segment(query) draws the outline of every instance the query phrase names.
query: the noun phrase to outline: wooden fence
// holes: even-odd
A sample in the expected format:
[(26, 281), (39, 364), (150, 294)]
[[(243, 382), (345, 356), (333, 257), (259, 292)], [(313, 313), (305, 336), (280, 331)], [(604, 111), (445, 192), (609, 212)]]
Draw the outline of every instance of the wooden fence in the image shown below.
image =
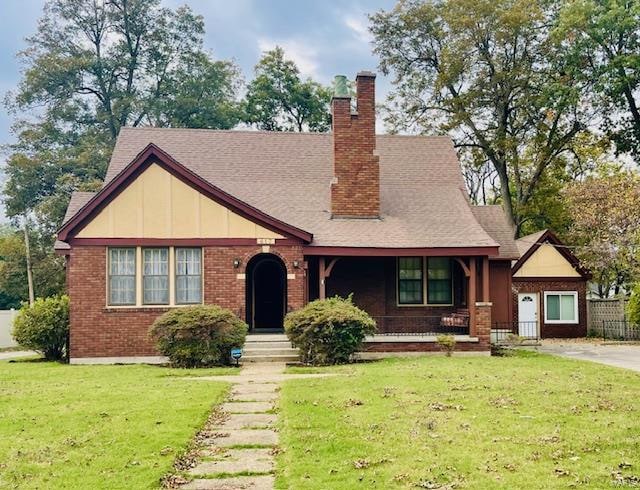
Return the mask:
[(0, 310), (0, 348), (15, 347), (17, 344), (13, 339), (11, 335), (11, 331), (14, 319), (17, 313), (17, 310)]
[(638, 327), (630, 324), (627, 317), (626, 312), (627, 301), (623, 298), (616, 299), (590, 299), (587, 301), (588, 313), (588, 333), (591, 335), (605, 338), (625, 340), (637, 340), (638, 334)]

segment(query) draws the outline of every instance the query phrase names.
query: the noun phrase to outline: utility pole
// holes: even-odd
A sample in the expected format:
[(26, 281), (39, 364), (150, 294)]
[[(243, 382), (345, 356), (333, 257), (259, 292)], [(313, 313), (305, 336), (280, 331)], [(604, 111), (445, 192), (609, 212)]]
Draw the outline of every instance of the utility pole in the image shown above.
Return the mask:
[(28, 288), (29, 302), (30, 306), (33, 306), (35, 299), (33, 283), (32, 271), (30, 251), (30, 247), (28, 227), (28, 220), (26, 214), (24, 216), (24, 224), (23, 228), (24, 232), (25, 249), (27, 274)]

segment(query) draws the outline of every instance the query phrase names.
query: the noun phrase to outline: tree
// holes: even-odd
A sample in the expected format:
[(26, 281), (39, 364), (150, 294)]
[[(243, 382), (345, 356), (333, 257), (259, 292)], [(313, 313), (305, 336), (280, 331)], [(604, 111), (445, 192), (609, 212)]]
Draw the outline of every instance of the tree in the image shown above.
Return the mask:
[(246, 122), (264, 130), (275, 131), (328, 131), (330, 127), (330, 114), (329, 105), (331, 97), (331, 91), (310, 79), (301, 80), (298, 69), (294, 62), (286, 59), (282, 48), (277, 47), (266, 52), (255, 67), (255, 78), (248, 85), (245, 104), (245, 116)]
[(26, 113), (35, 108), (33, 120), (17, 119), (14, 128), (18, 135), (17, 143), (11, 146), (6, 171), (8, 183), (4, 194), (9, 217), (34, 213), (37, 224), (54, 230), (59, 225), (71, 191), (80, 188), (95, 188), (104, 176), (113, 145), (121, 127), (142, 125), (220, 128), (231, 128), (238, 122), (239, 108), (236, 97), (240, 81), (237, 68), (230, 62), (212, 60), (202, 46), (204, 28), (203, 19), (184, 6), (174, 10), (160, 7), (160, 0), (47, 0), (36, 33), (27, 40), (28, 46), (19, 56), (25, 66), (24, 75), (16, 91), (7, 98), (7, 106), (15, 112)]
[(432, 1), (406, 0), (389, 12), (382, 11), (371, 16), (374, 50), (380, 56), (380, 67), (384, 74), (395, 73), (387, 122), (394, 129), (415, 129), (422, 131), (453, 132), (457, 146), (461, 151), (476, 150), (491, 164), (498, 177), (501, 201), (509, 218), (519, 231), (526, 218), (526, 206), (533, 198), (550, 168), (565, 165), (574, 139), (584, 128), (580, 106), (580, 88), (562, 67), (563, 59), (550, 37), (550, 28), (557, 14), (554, 5), (540, 0), (442, 0)]
[(629, 152), (640, 157), (640, 97), (638, 91), (640, 87), (640, 0), (619, 1), (615, 0), (573, 0), (563, 4), (555, 34), (562, 45), (567, 59), (567, 67), (589, 87), (591, 101), (599, 108), (604, 130), (616, 144), (619, 153)]
[(611, 292), (618, 294), (639, 278), (640, 268), (640, 176), (633, 172), (622, 170), (612, 170), (605, 174), (589, 177), (582, 182), (577, 182), (567, 188), (564, 192), (570, 217), (572, 221), (568, 235), (568, 242), (576, 246), (575, 253), (585, 267), (591, 270), (594, 282), (598, 285), (598, 294), (602, 297), (607, 297)]

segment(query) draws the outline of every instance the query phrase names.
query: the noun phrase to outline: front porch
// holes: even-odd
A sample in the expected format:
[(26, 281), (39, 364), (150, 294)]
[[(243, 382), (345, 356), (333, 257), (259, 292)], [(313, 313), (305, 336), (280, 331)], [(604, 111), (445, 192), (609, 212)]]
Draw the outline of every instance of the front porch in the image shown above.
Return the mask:
[(441, 334), (451, 334), (457, 337), (458, 350), (488, 350), (491, 317), (489, 260), (487, 256), (446, 256), (439, 255), (426, 257), (370, 256), (307, 256), (308, 301), (339, 295), (344, 297), (352, 295), (354, 303), (365, 310), (376, 320), (378, 331), (376, 335), (368, 339), (365, 346), (368, 351), (422, 351), (437, 350), (436, 337)]

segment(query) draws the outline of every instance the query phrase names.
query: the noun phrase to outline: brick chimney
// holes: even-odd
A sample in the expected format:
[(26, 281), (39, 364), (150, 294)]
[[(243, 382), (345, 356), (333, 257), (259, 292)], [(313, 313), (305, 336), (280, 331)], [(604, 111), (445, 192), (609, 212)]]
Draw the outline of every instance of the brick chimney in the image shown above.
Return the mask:
[(336, 87), (331, 106), (333, 119), (332, 131), (333, 135), (334, 177), (331, 187), (331, 212), (333, 217), (379, 218), (380, 213), (379, 172), (379, 157), (374, 154), (376, 144), (375, 127), (375, 74), (370, 72), (359, 72), (356, 78), (357, 113), (351, 113), (351, 98), (346, 86), (346, 76), (336, 76)]

